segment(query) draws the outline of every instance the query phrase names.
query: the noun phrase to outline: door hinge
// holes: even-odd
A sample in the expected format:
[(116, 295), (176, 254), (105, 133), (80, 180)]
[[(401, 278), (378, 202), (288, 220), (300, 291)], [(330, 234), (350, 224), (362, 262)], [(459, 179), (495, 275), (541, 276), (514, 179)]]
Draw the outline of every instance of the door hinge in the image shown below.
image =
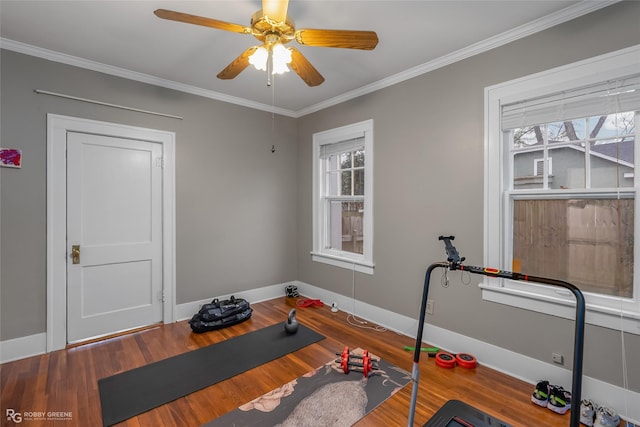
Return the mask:
[(156, 160), (156, 167), (164, 168), (164, 157), (157, 157)]
[(157, 296), (159, 301), (164, 302), (165, 302), (165, 296), (163, 291), (158, 291)]

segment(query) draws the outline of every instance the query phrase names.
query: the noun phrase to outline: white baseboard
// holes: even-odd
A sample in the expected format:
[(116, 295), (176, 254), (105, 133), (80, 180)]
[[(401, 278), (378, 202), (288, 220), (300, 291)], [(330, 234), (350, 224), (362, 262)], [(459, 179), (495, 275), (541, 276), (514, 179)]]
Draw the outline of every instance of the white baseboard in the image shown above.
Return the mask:
[[(46, 343), (47, 337), (47, 333), (42, 333), (4, 341), (0, 341), (0, 363), (8, 362), (46, 353), (47, 349)], [(241, 292), (234, 293), (233, 295), (239, 298), (243, 298), (252, 303), (256, 303), (276, 298), (285, 295), (285, 288), (289, 283), (284, 283)], [(181, 304), (176, 305), (174, 311), (177, 321), (189, 319), (196, 313), (203, 304), (211, 302), (212, 298), (225, 299), (230, 298), (231, 294), (227, 295), (217, 296), (209, 299)]]
[[(554, 384), (562, 385), (565, 389), (570, 390), (572, 374), (571, 370), (535, 359), (485, 342), (425, 323), (423, 334), (423, 343), (455, 353), (462, 352), (473, 354), (480, 364), (532, 384), (542, 379), (550, 380)], [(370, 321), (415, 339), (418, 328), (418, 320), (364, 303), (302, 282), (295, 282), (301, 295), (322, 300), (326, 304), (337, 303), (340, 310), (351, 313), (364, 320)], [(640, 401), (640, 393), (629, 390), (583, 375), (582, 388), (582, 397), (591, 399), (598, 404), (613, 408), (624, 418), (637, 424), (640, 419), (640, 405), (635, 404)], [(407, 356), (413, 360), (413, 352)]]
[(288, 283), (278, 284), (255, 289), (226, 295), (217, 296), (207, 299), (180, 304), (177, 305), (175, 309), (176, 317), (177, 321), (189, 319), (197, 312), (203, 304), (209, 303), (215, 298), (221, 300), (230, 298), (232, 295), (238, 298), (243, 298), (252, 303), (256, 303), (276, 298), (285, 295), (285, 287), (290, 284), (298, 284), (295, 282), (290, 282)]
[(25, 358), (46, 353), (46, 333), (40, 333), (38, 334), (8, 340), (0, 341), (0, 363), (3, 363)]

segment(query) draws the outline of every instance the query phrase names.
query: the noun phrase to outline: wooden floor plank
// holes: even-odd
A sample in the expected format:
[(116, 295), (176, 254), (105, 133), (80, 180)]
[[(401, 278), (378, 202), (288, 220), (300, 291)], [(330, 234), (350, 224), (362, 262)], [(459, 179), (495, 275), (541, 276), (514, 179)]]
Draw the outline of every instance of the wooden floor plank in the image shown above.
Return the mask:
[[(101, 426), (101, 413), (97, 379), (109, 376), (285, 321), (290, 309), (296, 307), (295, 299), (284, 297), (251, 305), (255, 312), (250, 320), (222, 330), (194, 335), (185, 321), (144, 330), (130, 334), (0, 365), (1, 396), (0, 407), (19, 411), (73, 411), (73, 420), (54, 424), (67, 426)], [(298, 321), (324, 335), (326, 339), (278, 359), (125, 421), (118, 425), (131, 427), (150, 426), (198, 426), (320, 366), (332, 359), (345, 347), (362, 348), (411, 373), (414, 353), (403, 350), (403, 345), (414, 346), (414, 339), (389, 331), (382, 332), (351, 326), (344, 312), (332, 313), (329, 307), (296, 308)], [(531, 385), (483, 366), (481, 359), (476, 369), (445, 369), (435, 366), (435, 361), (425, 354), (420, 363), (420, 380), (414, 425), (422, 425), (449, 399), (460, 399), (514, 426), (569, 426), (569, 415), (559, 415), (530, 403)], [(359, 427), (402, 426), (407, 424), (412, 388), (410, 383), (355, 425)], [(30, 422), (29, 426), (53, 424)], [(5, 416), (2, 425), (10, 425)]]

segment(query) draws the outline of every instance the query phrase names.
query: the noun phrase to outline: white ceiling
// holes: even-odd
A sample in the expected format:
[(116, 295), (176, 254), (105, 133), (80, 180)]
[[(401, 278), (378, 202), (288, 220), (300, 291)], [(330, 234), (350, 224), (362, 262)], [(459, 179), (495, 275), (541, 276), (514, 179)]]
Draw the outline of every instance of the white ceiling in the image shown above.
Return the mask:
[(379, 35), (379, 45), (372, 51), (302, 46), (296, 46), (327, 80), (318, 87), (309, 87), (293, 72), (277, 77), (271, 89), (266, 84), (266, 72), (249, 67), (233, 80), (220, 80), (215, 76), (245, 49), (259, 43), (252, 36), (160, 19), (153, 14), (154, 9), (164, 8), (249, 26), (252, 14), (261, 8), (261, 0), (160, 1), (142, 0), (135, 1), (119, 0), (102, 1), (88, 0), (61, 1), (0, 0), (0, 34), (2, 47), (9, 49), (215, 98), (296, 117), (403, 80), (609, 5), (615, 1), (536, 0), (466, 1), (362, 1), (290, 0), (288, 13), (298, 28), (373, 30)]

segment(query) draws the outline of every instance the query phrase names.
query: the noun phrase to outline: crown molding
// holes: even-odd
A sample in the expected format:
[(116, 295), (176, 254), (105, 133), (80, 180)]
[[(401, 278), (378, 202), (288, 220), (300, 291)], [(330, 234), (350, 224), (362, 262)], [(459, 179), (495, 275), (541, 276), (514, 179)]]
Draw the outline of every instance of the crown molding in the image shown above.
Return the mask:
[(196, 95), (212, 99), (295, 118), (301, 117), (399, 83), (495, 48), (604, 8), (622, 0), (600, 0), (594, 1), (584, 0), (557, 12), (538, 19), (505, 32), (478, 42), (459, 50), (370, 84), (296, 111), (281, 108), (173, 81), (69, 55), (0, 37), (0, 48), (74, 66)]
[(122, 68), (46, 49), (4, 38), (0, 38), (0, 48), (52, 61), (128, 79), (208, 98), (238, 105), (291, 117), (295, 117), (296, 113), (290, 110), (256, 102), (193, 86)]
[(522, 25), (510, 30), (478, 42), (466, 47), (381, 80), (321, 102), (296, 112), (296, 116), (300, 117), (358, 97), (399, 83), (493, 49), (552, 27), (606, 7), (619, 2), (620, 0), (587, 1), (583, 1), (554, 13)]

